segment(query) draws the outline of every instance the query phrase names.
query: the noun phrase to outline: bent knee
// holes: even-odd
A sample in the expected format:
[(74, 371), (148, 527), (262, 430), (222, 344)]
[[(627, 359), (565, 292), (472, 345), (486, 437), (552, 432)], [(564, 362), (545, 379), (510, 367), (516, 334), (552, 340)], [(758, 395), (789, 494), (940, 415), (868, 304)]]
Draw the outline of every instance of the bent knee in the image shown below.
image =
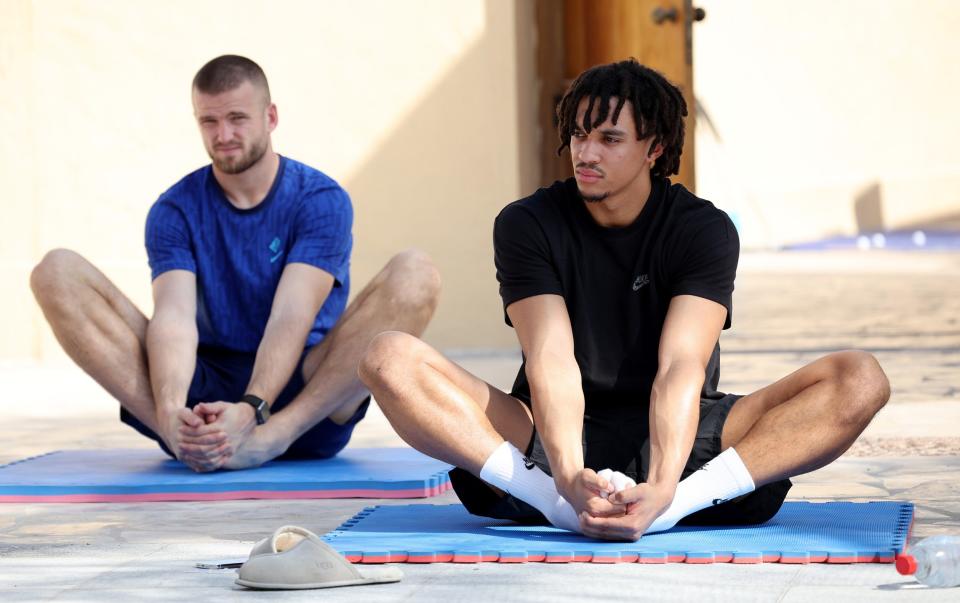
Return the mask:
[(424, 345), (418, 338), (400, 331), (386, 331), (377, 335), (372, 339), (359, 364), (358, 375), (361, 380), (369, 389), (374, 390), (386, 387), (395, 387), (402, 376), (409, 374), (408, 365), (414, 361), (420, 347)]
[(867, 422), (886, 404), (890, 396), (890, 386), (888, 378), (876, 358), (870, 353), (859, 350), (848, 350), (834, 355), (834, 372), (842, 394), (843, 403), (842, 407), (843, 419), (852, 422)]
[(441, 280), (439, 272), (431, 257), (425, 252), (414, 247), (403, 251), (392, 257), (386, 268), (386, 276), (388, 285), (391, 289), (392, 295), (413, 304), (435, 306), (440, 293), (441, 285)]
[(415, 270), (426, 267), (433, 267), (433, 262), (430, 256), (423, 250), (416, 248), (409, 248), (394, 255), (388, 263), (389, 268), (402, 270), (406, 269), (411, 270)]
[(82, 256), (69, 249), (58, 248), (47, 252), (40, 262), (33, 269), (30, 276), (30, 286), (38, 300), (42, 302), (46, 299), (60, 295), (78, 275), (81, 267), (86, 261)]

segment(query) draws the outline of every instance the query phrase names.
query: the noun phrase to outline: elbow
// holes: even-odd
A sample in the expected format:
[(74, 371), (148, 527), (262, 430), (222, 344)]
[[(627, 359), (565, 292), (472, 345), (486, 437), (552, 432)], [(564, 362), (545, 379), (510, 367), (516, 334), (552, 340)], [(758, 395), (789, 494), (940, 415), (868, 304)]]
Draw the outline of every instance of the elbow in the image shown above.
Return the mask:
[(308, 330), (312, 327), (321, 308), (324, 300), (320, 299), (310, 300), (295, 300), (283, 299), (277, 301), (272, 307), (267, 322), (268, 328), (272, 325), (281, 329), (294, 331), (304, 328)]
[(579, 376), (579, 367), (572, 353), (567, 353), (562, 351), (538, 350), (528, 354), (526, 358), (525, 367), (528, 378), (537, 376), (541, 373), (559, 371), (569, 372), (574, 370)]
[(306, 338), (314, 324), (317, 313), (310, 314), (309, 309), (289, 307), (274, 309), (268, 319), (265, 331), (283, 333), (298, 337), (301, 335)]
[(196, 322), (193, 316), (186, 317), (172, 312), (157, 312), (152, 319), (148, 322), (146, 334), (146, 343), (148, 350), (155, 345), (165, 345), (175, 341), (179, 342), (190, 343), (196, 346), (199, 338)]
[(553, 352), (541, 352), (527, 357), (525, 365), (525, 373), (531, 388), (531, 393), (535, 395), (537, 391), (550, 390), (565, 390), (574, 389), (578, 390), (582, 388), (581, 375), (579, 367), (573, 354), (564, 354)]
[(666, 360), (661, 360), (653, 386), (652, 396), (656, 396), (658, 391), (662, 390), (667, 383), (684, 382), (696, 383), (701, 389), (706, 376), (707, 363), (700, 358), (691, 356), (682, 356)]
[(658, 378), (669, 374), (693, 372), (705, 373), (711, 354), (704, 356), (698, 353), (675, 353), (667, 355), (662, 353), (658, 359)]

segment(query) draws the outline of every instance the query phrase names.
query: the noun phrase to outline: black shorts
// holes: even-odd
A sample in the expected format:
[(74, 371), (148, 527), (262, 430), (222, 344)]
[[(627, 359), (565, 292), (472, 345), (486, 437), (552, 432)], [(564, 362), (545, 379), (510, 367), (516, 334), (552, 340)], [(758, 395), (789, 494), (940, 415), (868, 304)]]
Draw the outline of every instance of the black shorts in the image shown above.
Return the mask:
[[(607, 468), (622, 472), (639, 483), (646, 481), (649, 468), (650, 448), (647, 410), (635, 406), (611, 406), (590, 408), (584, 415), (583, 443), (585, 466), (598, 471)], [(748, 494), (694, 513), (680, 521), (680, 525), (746, 525), (763, 523), (772, 518), (780, 508), (792, 484), (787, 479), (764, 485)], [(464, 470), (455, 467), (450, 473), (452, 485), (460, 500), (471, 514), (535, 525), (547, 524), (545, 517), (532, 506), (510, 495), (500, 495), (483, 481)], [(719, 400), (701, 400), (699, 422), (693, 449), (682, 474), (683, 479), (720, 454), (722, 429), (731, 408), (741, 396), (729, 394)], [(551, 474), (547, 458), (538, 435), (535, 431), (524, 454), (547, 473)]]
[[(187, 407), (192, 408), (198, 403), (219, 401), (236, 402), (242, 398), (252, 375), (255, 353), (239, 352), (206, 346), (199, 346), (197, 353), (196, 366), (187, 397)], [(349, 420), (342, 425), (326, 418), (300, 436), (279, 458), (319, 459), (332, 457), (347, 445), (357, 423), (365, 416), (370, 400), (369, 395)], [(302, 374), (305, 351), (289, 381), (271, 406), (272, 413), (281, 410), (303, 390), (305, 384)], [(159, 436), (125, 409), (121, 407), (120, 420), (147, 437), (155, 440), (167, 455), (174, 456)]]

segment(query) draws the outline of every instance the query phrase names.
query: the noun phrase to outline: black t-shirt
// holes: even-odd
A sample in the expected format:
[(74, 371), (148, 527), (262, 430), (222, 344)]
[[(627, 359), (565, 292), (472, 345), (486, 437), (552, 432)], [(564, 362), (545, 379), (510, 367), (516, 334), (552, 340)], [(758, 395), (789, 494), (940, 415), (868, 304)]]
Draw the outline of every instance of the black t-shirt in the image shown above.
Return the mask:
[[(720, 303), (727, 308), (726, 329), (730, 326), (733, 290), (739, 252), (739, 239), (730, 218), (710, 202), (697, 198), (682, 186), (661, 178), (654, 179), (649, 199), (635, 222), (623, 228), (605, 228), (594, 222), (578, 192), (574, 178), (554, 184), (505, 207), (494, 222), (495, 263), (504, 308), (521, 299), (542, 294), (557, 294), (564, 298), (572, 325), (576, 360), (580, 369), (587, 407), (642, 404), (646, 409), (658, 367), (658, 349), (664, 320), (672, 297), (688, 293)], [(723, 397), (716, 389), (719, 381), (719, 345), (715, 347), (706, 371), (702, 398)], [(529, 404), (531, 395), (523, 364), (511, 393)]]

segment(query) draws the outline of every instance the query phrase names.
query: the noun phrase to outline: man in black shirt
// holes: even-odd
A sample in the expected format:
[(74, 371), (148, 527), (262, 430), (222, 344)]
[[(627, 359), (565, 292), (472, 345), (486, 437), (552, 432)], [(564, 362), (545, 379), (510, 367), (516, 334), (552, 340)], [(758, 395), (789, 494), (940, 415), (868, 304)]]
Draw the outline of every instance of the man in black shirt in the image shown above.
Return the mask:
[(631, 60), (592, 68), (575, 79), (558, 108), (561, 149), (569, 146), (576, 175), (503, 208), (494, 227), (495, 262), (507, 321), (516, 331), (525, 359), (509, 396), (477, 379), (416, 338), (400, 333), (383, 333), (373, 340), (359, 371), (399, 435), (416, 449), (457, 466), (451, 475), (456, 492), (471, 513), (526, 522), (544, 522), (599, 538), (636, 540), (646, 532), (667, 530), (677, 523), (744, 524), (765, 522), (778, 511), (790, 486), (789, 477), (819, 468), (843, 454), (888, 399), (890, 385), (874, 357), (850, 350), (829, 355), (745, 397), (719, 393), (719, 333), (731, 325), (733, 289), (739, 250), (737, 233), (725, 213), (666, 178), (678, 171), (687, 108), (680, 92), (658, 73)]

